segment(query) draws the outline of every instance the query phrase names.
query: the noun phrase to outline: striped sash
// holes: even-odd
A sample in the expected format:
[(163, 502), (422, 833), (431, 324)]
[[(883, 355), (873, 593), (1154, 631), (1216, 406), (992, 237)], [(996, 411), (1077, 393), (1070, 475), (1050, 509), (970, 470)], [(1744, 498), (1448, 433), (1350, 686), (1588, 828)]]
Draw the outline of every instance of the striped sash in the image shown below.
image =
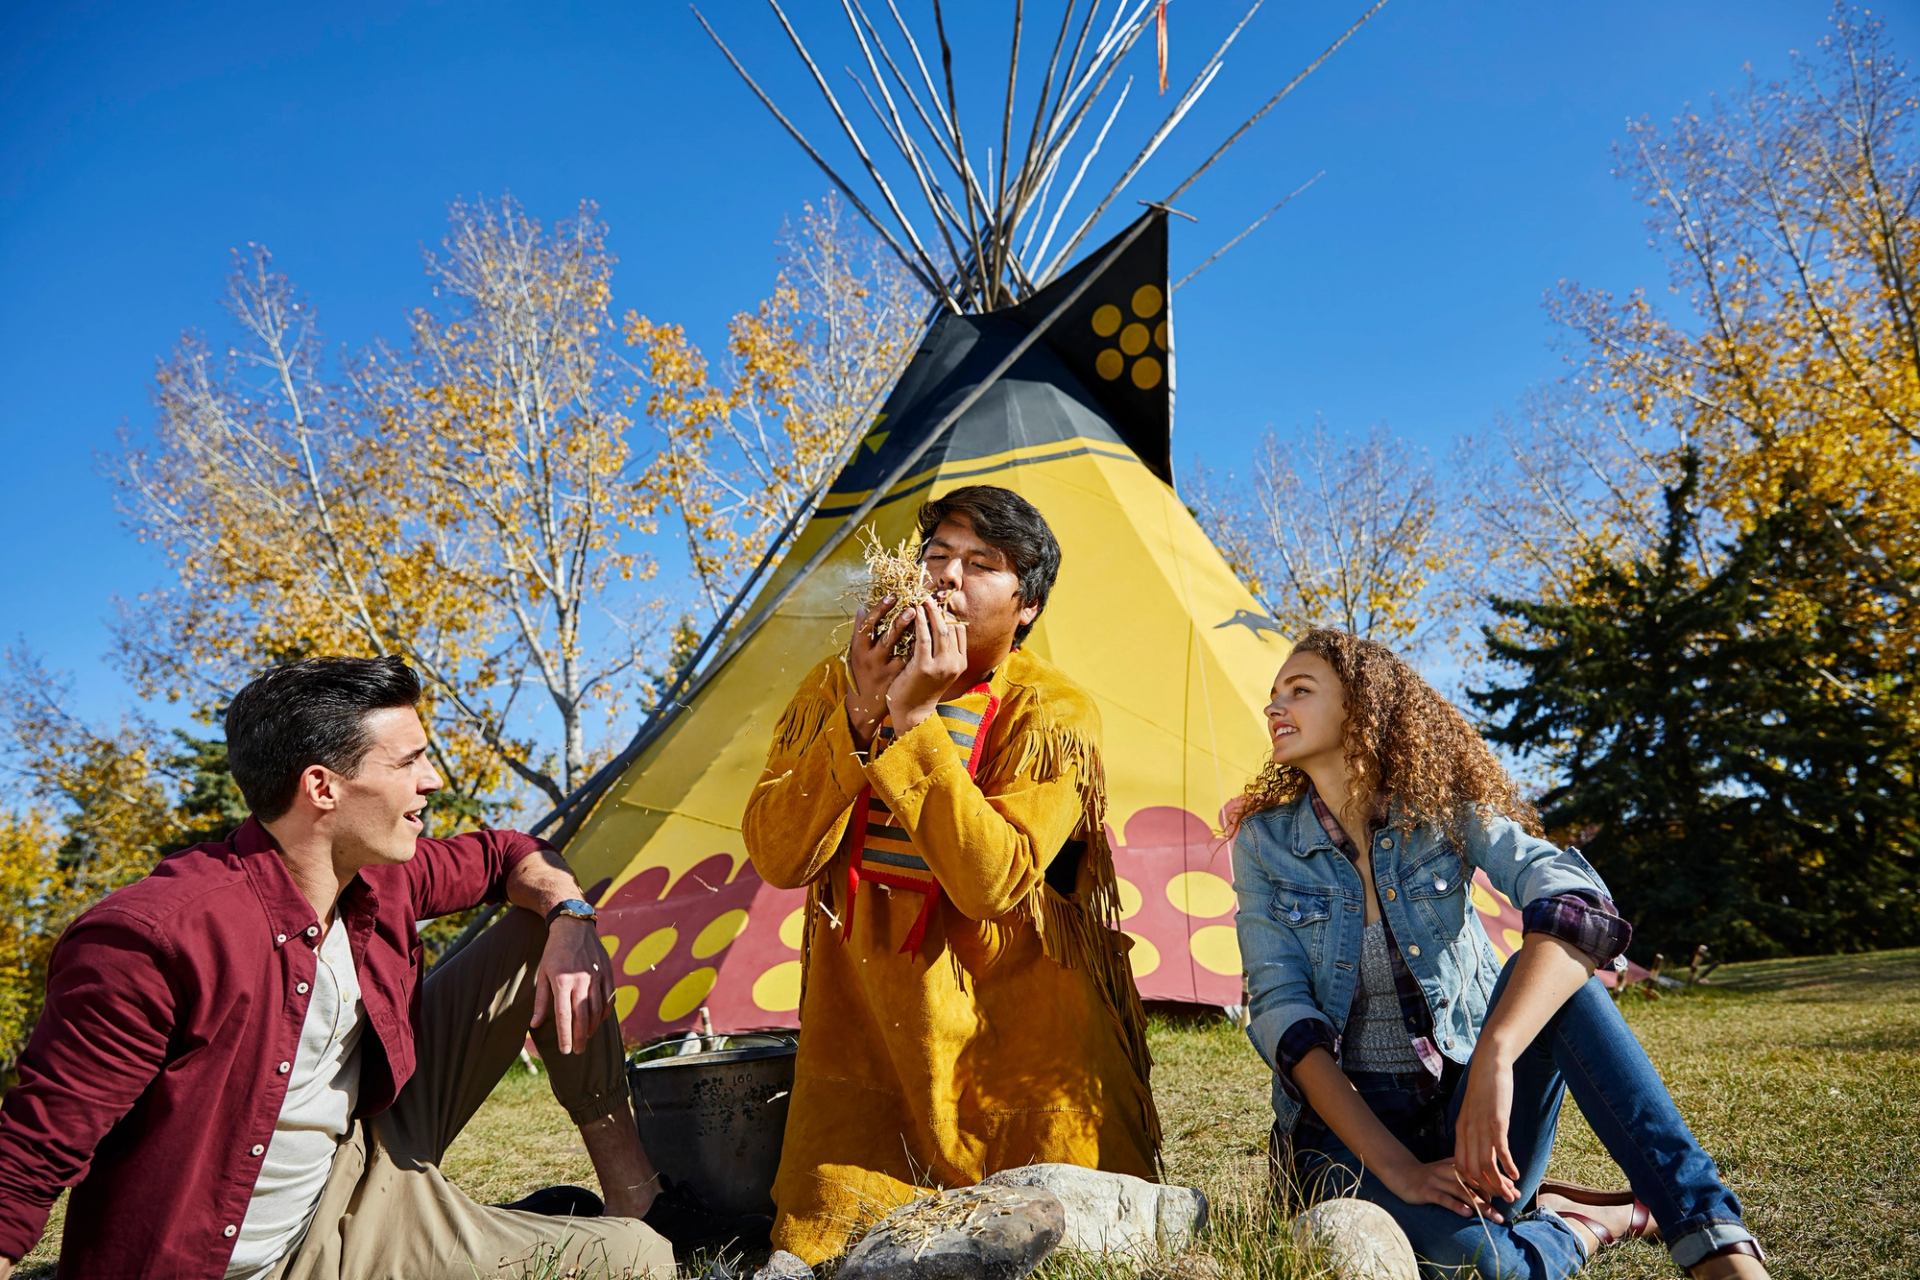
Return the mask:
[[(850, 856), (843, 937), (850, 937), (854, 916), (853, 906), (861, 882), (870, 881), (892, 889), (923, 894), (922, 907), (899, 950), (903, 953), (915, 952), (922, 942), (935, 904), (942, 892), (933, 870), (914, 849), (909, 834), (897, 825), (895, 817), (868, 785), (858, 795), (847, 831)], [(968, 776), (976, 776), (999, 701), (983, 681), (955, 700), (938, 704), (936, 715), (965, 760)], [(890, 724), (879, 729), (881, 751), (893, 735)]]

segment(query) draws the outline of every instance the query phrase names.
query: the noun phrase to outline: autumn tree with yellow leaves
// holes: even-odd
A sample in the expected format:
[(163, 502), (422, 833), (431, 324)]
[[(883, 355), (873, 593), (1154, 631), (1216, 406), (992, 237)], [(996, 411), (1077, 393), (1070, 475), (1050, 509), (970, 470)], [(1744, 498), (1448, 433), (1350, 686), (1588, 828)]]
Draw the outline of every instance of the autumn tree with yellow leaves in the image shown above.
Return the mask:
[[(189, 338), (161, 370), (153, 444), (128, 451), (119, 479), (127, 521), (170, 560), (175, 583), (141, 601), (121, 633), (142, 689), (211, 707), (267, 661), (312, 653), (401, 653), (424, 674), (433, 755), (455, 807), (471, 812), (496, 798), (508, 773), (555, 801), (588, 769), (587, 724), (595, 706), (612, 703), (645, 646), (644, 611), (605, 598), (607, 586), (651, 571), (623, 537), (646, 526), (654, 501), (627, 444), (628, 424), (605, 341), (612, 261), (590, 206), (549, 233), (509, 199), (498, 206), (455, 204), (442, 250), (427, 259), (443, 307), (413, 315), (408, 349), (377, 350), (330, 378), (313, 311), (260, 248), (240, 258), (227, 297), (241, 340), (221, 354)], [(537, 733), (542, 712), (558, 733)]]
[(1475, 699), (1503, 716), (1493, 735), (1513, 749), (1548, 760), (1561, 777), (1544, 804), (1549, 820), (1567, 821), (1633, 913), (1672, 899), (1649, 917), (1674, 931), (1648, 943), (1672, 952), (1704, 941), (1743, 954), (1903, 944), (1920, 934), (1920, 828), (1912, 802), (1920, 753), (1920, 161), (1912, 83), (1874, 19), (1836, 5), (1828, 36), (1785, 84), (1750, 84), (1739, 100), (1632, 130), (1620, 168), (1650, 210), (1649, 227), (1669, 266), (1669, 294), (1617, 297), (1569, 284), (1551, 304), (1573, 338), (1577, 375), (1531, 410), (1501, 477), (1474, 485), (1481, 524), (1507, 536), (1506, 578), (1490, 646), (1504, 676)]
[[(127, 451), (119, 477), (128, 523), (167, 556), (175, 581), (134, 605), (122, 630), (124, 652), (143, 689), (213, 709), (251, 672), (276, 659), (315, 653), (400, 653), (424, 675), (433, 757), (462, 816), (499, 808), (514, 781), (557, 803), (609, 754), (618, 719), (670, 651), (666, 620), (718, 602), (830, 469), (918, 333), (915, 305), (897, 267), (879, 266), (830, 202), (789, 234), (774, 295), (732, 322), (725, 377), (716, 377), (680, 326), (627, 317), (631, 360), (611, 319), (613, 259), (591, 205), (549, 230), (510, 200), (453, 206), (448, 234), (426, 265), (440, 303), (414, 312), (404, 348), (379, 347), (330, 377), (312, 309), (260, 248), (240, 257), (227, 300), (242, 340), (220, 352), (190, 337), (161, 369), (153, 443)], [(691, 582), (659, 582), (658, 565), (685, 555)]]
[(11, 777), (14, 806), (0, 812), (0, 1077), (11, 1067), (37, 1014), (48, 955), (61, 930), (81, 909), (112, 889), (145, 873), (183, 827), (174, 812), (173, 754), (166, 737), (135, 718), (104, 732), (87, 726), (67, 710), (68, 686), (24, 650), (14, 649), (0, 659), (0, 764)]
[(1311, 431), (1286, 439), (1269, 429), (1246, 464), (1219, 476), (1200, 470), (1184, 489), (1203, 528), (1234, 570), (1290, 634), (1329, 625), (1413, 653), (1454, 638), (1477, 605), (1472, 550), (1452, 481), (1384, 427), (1357, 438), (1340, 437), (1319, 422)]
[(1553, 589), (1578, 594), (1573, 567), (1590, 551), (1645, 554), (1660, 541), (1662, 493), (1676, 484), (1688, 449), (1701, 459), (1702, 572), (1710, 570), (1714, 537), (1743, 535), (1791, 495), (1811, 506), (1858, 517), (1833, 528), (1847, 556), (1830, 571), (1859, 579), (1855, 622), (1864, 643), (1884, 646), (1888, 670), (1913, 662), (1920, 629), (1920, 151), (1913, 132), (1914, 87), (1876, 20), (1836, 5), (1829, 35), (1784, 84), (1751, 84), (1738, 100), (1683, 115), (1664, 126), (1640, 122), (1620, 151), (1620, 171), (1647, 205), (1653, 241), (1667, 259), (1667, 295), (1637, 291), (1624, 298), (1568, 284), (1551, 305), (1574, 339), (1577, 374), (1563, 394), (1523, 423), (1504, 486), (1480, 484), (1482, 516), (1505, 523), (1513, 552)]
[[(926, 301), (829, 199), (783, 232), (773, 294), (733, 320), (717, 374), (681, 326), (629, 313), (623, 327), (612, 321), (614, 259), (592, 205), (549, 229), (509, 199), (453, 206), (445, 239), (425, 260), (436, 301), (409, 316), (407, 340), (343, 362), (325, 351), (314, 309), (259, 246), (237, 255), (225, 299), (235, 338), (227, 345), (189, 335), (158, 370), (154, 429), (110, 463), (126, 522), (167, 559), (169, 582), (124, 607), (118, 655), (144, 695), (168, 697), (213, 722), (236, 687), (270, 663), (313, 654), (401, 654), (423, 674), (432, 758), (449, 785), (436, 802), (441, 826), (511, 810), (518, 792), (557, 802), (586, 778), (628, 728), (620, 713), (649, 698), (753, 565), (832, 472), (913, 347)], [(225, 834), (244, 813), (218, 739), (165, 732), (136, 717), (105, 730), (71, 716), (60, 676), (18, 651), (0, 669), (0, 756), (16, 784), (0, 826), (0, 1072), (37, 1013), (47, 952), (70, 917), (174, 848)]]
[(737, 584), (833, 475), (904, 366), (923, 328), (930, 299), (882, 244), (850, 233), (844, 205), (831, 195), (783, 233), (780, 273), (773, 294), (752, 311), (738, 313), (729, 324), (726, 354), (718, 371), (680, 325), (628, 312), (623, 329), (639, 365), (647, 421), (658, 447), (650, 482), (663, 501), (663, 517), (678, 530), (708, 621), (718, 618)]

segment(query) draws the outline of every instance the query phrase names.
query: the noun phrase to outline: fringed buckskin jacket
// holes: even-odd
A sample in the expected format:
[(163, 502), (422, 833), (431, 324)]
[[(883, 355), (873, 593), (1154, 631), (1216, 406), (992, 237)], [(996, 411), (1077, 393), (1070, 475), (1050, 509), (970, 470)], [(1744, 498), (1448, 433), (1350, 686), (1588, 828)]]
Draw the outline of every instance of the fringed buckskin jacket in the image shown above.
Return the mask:
[(744, 814), (743, 835), (756, 870), (769, 884), (808, 889), (799, 1050), (775, 1198), (774, 1244), (814, 1264), (836, 1255), (861, 1227), (932, 1188), (968, 1185), (995, 1171), (1035, 1162), (1064, 1162), (1151, 1178), (1157, 1169), (1159, 1129), (1149, 1085), (1144, 1018), (1117, 923), (1118, 895), (1105, 830), (1098, 712), (1089, 697), (1050, 663), (1017, 650), (980, 686), (897, 738), (877, 737), (870, 757), (856, 750), (843, 705), (850, 678), (839, 656), (811, 671), (778, 723), (768, 763)]

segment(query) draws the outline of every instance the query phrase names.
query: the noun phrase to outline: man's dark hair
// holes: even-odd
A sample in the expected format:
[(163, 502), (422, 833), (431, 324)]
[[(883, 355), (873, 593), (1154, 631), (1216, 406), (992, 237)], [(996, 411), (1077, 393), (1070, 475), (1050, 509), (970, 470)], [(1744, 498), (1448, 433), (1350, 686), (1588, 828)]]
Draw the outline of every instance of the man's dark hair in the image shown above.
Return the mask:
[[(961, 487), (923, 505), (918, 518), (919, 534), (924, 545), (942, 521), (958, 516), (966, 517), (979, 538), (1000, 550), (1010, 561), (1019, 581), (1017, 592), (1022, 604), (1036, 604), (1043, 610), (1056, 579), (1061, 561), (1061, 548), (1042, 514), (1021, 496), (1008, 489), (987, 484)], [(1014, 643), (1022, 643), (1034, 624), (1029, 622), (1015, 629)]]
[(344, 776), (353, 776), (373, 742), (364, 721), (375, 710), (416, 706), (423, 692), (418, 675), (398, 656), (375, 658), (315, 657), (272, 668), (249, 683), (235, 695), (224, 714), (229, 768), (252, 813), (263, 821), (274, 821), (291, 809), (302, 771), (316, 763)]

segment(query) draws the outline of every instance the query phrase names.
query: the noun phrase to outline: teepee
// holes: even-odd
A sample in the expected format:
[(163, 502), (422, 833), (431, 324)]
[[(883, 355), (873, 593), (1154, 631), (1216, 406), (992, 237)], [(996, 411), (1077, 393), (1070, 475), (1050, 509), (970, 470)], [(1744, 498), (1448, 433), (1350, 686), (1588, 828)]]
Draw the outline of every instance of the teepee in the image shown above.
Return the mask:
[[(1067, 178), (1069, 148), (1130, 48), (1166, 20), (1153, 0), (1123, 0), (1101, 27), (1098, 2), (1079, 15), (1069, 2), (1047, 61), (1023, 161), (1010, 170), (1015, 76), (1011, 71), (996, 172), (971, 166), (961, 132), (941, 4), (932, 4), (947, 82), (941, 93), (909, 27), (890, 0), (900, 57), (855, 0), (842, 7), (870, 74), (860, 88), (932, 214), (937, 237), (918, 234), (785, 13), (772, 6), (892, 217), (879, 218), (721, 45), (746, 82), (918, 276), (938, 306), (918, 350), (825, 492), (794, 516), (795, 535), (748, 584), (626, 751), (559, 811), (566, 854), (601, 911), (603, 939), (615, 967), (616, 1007), (629, 1043), (692, 1026), (703, 1008), (718, 1031), (794, 1024), (798, 1006), (804, 894), (764, 885), (745, 856), (738, 825), (780, 712), (805, 672), (846, 644), (849, 611), (865, 571), (856, 531), (869, 527), (889, 546), (911, 532), (921, 502), (962, 484), (993, 483), (1019, 491), (1049, 519), (1065, 551), (1058, 585), (1027, 645), (1079, 680), (1103, 711), (1111, 842), (1136, 981), (1147, 999), (1238, 1004), (1242, 990), (1222, 812), (1264, 756), (1263, 692), (1287, 650), (1283, 635), (1214, 549), (1172, 488), (1173, 329), (1167, 260), (1168, 203), (1373, 13), (1378, 4), (1238, 129), (1189, 178), (1104, 245), (1068, 266), (1083, 238), (1206, 88), (1253, 9), (1234, 27), (1111, 190), (1054, 245), (1064, 214), (1120, 104)], [(1517, 942), (1518, 917), (1481, 888), (1475, 895), (1502, 950)], [(942, 166), (955, 174), (952, 194), (932, 176)]]

